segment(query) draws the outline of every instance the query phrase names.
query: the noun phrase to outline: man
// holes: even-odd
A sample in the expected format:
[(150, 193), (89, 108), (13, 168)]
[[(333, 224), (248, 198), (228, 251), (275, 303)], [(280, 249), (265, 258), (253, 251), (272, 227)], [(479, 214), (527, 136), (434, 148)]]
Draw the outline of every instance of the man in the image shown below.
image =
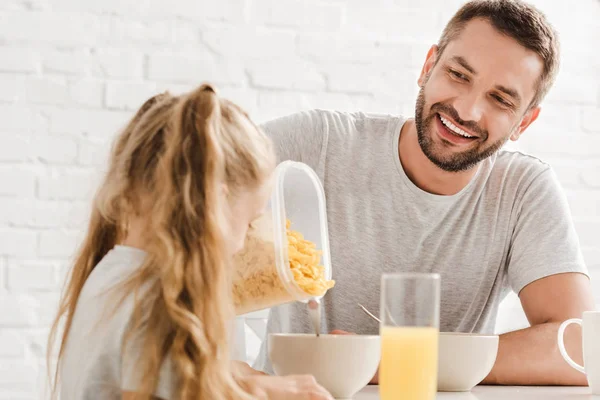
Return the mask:
[[(438, 272), (442, 276), (440, 331), (492, 333), (499, 304), (510, 289), (518, 293), (531, 328), (501, 335), (497, 362), (484, 383), (519, 385), (539, 384), (586, 385), (585, 377), (569, 367), (559, 354), (556, 338), (559, 323), (594, 307), (588, 276), (564, 195), (549, 165), (533, 157), (500, 149), (509, 140), (516, 141), (540, 114), (540, 103), (554, 81), (559, 62), (558, 39), (542, 13), (521, 1), (485, 0), (466, 3), (449, 22), (439, 41), (429, 51), (418, 82), (420, 88), (414, 120), (388, 116), (320, 111), (304, 112), (268, 122), (263, 126), (275, 142), (280, 160), (290, 159), (305, 162), (316, 170), (325, 187), (334, 277), (338, 284), (324, 298), (324, 329), (369, 334), (378, 333), (378, 325), (358, 309), (357, 302), (378, 312), (380, 275), (384, 272)], [(311, 332), (311, 327), (304, 304), (294, 304), (272, 309), (267, 331)], [(569, 354), (582, 361), (580, 331), (571, 328), (567, 335)], [(256, 367), (271, 372), (264, 342)]]

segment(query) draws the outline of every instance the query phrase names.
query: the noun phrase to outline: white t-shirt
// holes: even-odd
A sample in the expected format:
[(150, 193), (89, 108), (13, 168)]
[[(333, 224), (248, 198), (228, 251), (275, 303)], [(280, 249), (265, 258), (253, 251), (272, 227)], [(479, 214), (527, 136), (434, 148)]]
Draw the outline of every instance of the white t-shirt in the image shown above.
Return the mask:
[[(325, 190), (333, 275), (336, 284), (323, 299), (324, 312), (321, 323), (323, 331), (338, 329), (363, 334), (377, 334), (380, 326), (358, 308), (357, 302), (372, 310), (379, 310), (381, 274), (393, 272), (433, 272), (441, 274), (440, 331), (493, 333), (499, 304), (511, 289), (517, 293), (532, 282), (551, 275), (563, 273), (587, 273), (565, 196), (551, 167), (537, 158), (516, 152), (501, 150), (480, 163), (477, 173), (459, 193), (449, 196), (436, 195), (423, 191), (409, 179), (400, 161), (398, 143), (405, 118), (397, 116), (312, 110), (266, 122), (262, 127), (273, 140), (280, 161), (291, 160), (305, 162), (317, 172)], [(313, 327), (303, 304), (289, 304), (272, 308), (266, 334), (280, 332), (311, 332)], [(271, 372), (265, 340), (256, 364), (257, 369)]]
[[(113, 313), (115, 295), (119, 300), (120, 292), (110, 290), (120, 283), (140, 267), (146, 255), (144, 251), (130, 247), (118, 245), (106, 254), (94, 269), (85, 284), (77, 304), (69, 336), (59, 368), (61, 369), (60, 396), (61, 400), (114, 399), (121, 399), (121, 391), (135, 392), (138, 386), (133, 374), (138, 346), (135, 339), (128, 342), (126, 358), (122, 353), (123, 338), (132, 316), (134, 301), (133, 295), (128, 296), (121, 302)], [(168, 360), (162, 366), (154, 396), (167, 400), (172, 399), (174, 386), (172, 368)]]

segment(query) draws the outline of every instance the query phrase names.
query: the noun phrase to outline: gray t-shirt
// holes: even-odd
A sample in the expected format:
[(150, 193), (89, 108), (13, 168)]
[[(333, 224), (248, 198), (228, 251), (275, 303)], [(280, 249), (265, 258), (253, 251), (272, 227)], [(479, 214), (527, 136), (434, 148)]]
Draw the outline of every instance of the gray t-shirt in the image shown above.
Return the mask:
[[(300, 161), (312, 166), (322, 181), (326, 196), (333, 275), (337, 285), (324, 297), (323, 332), (337, 329), (364, 334), (378, 334), (378, 325), (358, 308), (357, 302), (378, 314), (379, 308), (381, 274), (387, 272), (438, 272), (441, 276), (440, 331), (493, 333), (499, 303), (511, 289), (518, 293), (531, 282), (553, 274), (569, 272), (587, 273), (566, 200), (551, 168), (536, 158), (521, 153), (502, 150), (480, 164), (477, 174), (463, 190), (452, 196), (434, 195), (419, 189), (407, 176), (399, 160), (398, 147), (400, 132), (405, 119), (395, 116), (313, 110), (266, 122), (262, 127), (274, 141), (279, 159)], [(271, 309), (266, 332), (312, 332), (312, 327), (304, 304), (288, 304)], [(272, 373), (265, 339), (254, 367)]]
[[(116, 246), (99, 262), (86, 281), (76, 307), (70, 332), (59, 369), (61, 369), (60, 396), (61, 400), (121, 399), (121, 391), (135, 392), (138, 387), (136, 369), (136, 363), (141, 341), (134, 336), (129, 342), (123, 354), (122, 347), (125, 332), (131, 320), (134, 304), (134, 295), (127, 296), (124, 302), (120, 303), (113, 314), (115, 294), (118, 301), (120, 293), (110, 290), (140, 267), (146, 255), (142, 250), (124, 246)], [(173, 370), (168, 358), (161, 369), (154, 396), (167, 400), (173, 399), (174, 381)]]

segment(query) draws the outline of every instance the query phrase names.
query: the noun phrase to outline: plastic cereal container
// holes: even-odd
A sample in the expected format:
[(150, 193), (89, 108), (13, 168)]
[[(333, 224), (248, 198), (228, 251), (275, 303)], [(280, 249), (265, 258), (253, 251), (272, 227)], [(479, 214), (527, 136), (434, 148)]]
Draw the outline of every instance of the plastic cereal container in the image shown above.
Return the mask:
[(306, 302), (310, 299), (320, 299), (333, 286), (325, 200), (324, 190), (316, 173), (306, 164), (291, 161), (287, 161), (278, 165), (274, 174), (274, 188), (265, 215), (253, 223), (248, 232), (243, 250), (234, 257), (233, 298), (237, 315), (243, 314), (295, 301)]

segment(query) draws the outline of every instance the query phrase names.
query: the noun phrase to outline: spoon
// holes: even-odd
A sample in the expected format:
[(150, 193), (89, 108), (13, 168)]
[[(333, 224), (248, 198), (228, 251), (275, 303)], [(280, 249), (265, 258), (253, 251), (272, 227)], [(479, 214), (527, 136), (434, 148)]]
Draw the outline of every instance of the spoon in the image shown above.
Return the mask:
[(381, 323), (381, 320), (374, 315), (363, 306), (362, 304), (358, 303), (358, 306), (369, 316), (379, 323)]
[(309, 314), (313, 324), (315, 330), (317, 338), (320, 336), (321, 310), (320, 303), (318, 299), (312, 299), (308, 301), (308, 308)]
[[(361, 304), (359, 303), (357, 303), (360, 308), (369, 316), (376, 321), (381, 324), (381, 320), (373, 314)], [(397, 326), (398, 325), (391, 316), (391, 315), (387, 309), (386, 308), (387, 318), (392, 324)]]

